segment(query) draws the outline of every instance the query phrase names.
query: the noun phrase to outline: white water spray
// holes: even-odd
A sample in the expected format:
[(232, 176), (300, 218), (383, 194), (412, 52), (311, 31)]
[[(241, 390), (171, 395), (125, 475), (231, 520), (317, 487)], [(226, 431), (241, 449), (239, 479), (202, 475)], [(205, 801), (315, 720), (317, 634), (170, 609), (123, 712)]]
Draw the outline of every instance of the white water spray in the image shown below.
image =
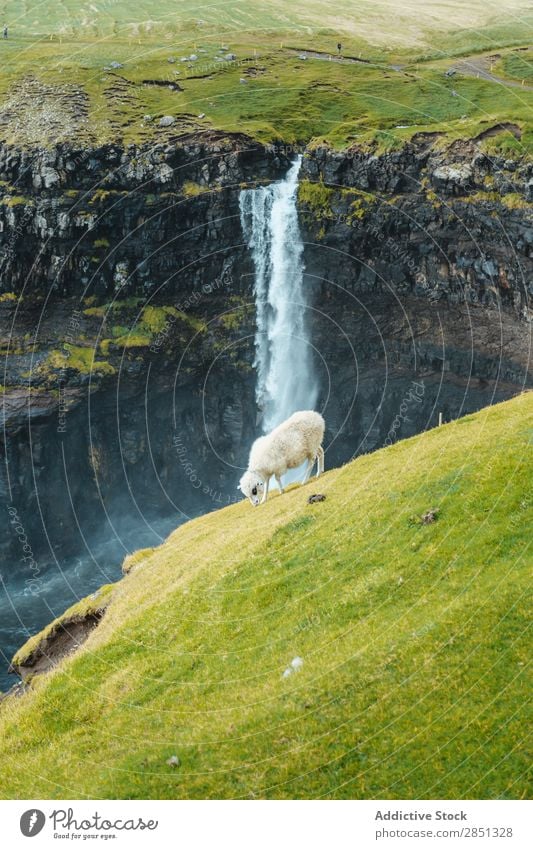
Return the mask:
[(246, 241), (252, 252), (255, 269), (255, 292), (257, 324), (255, 341), (256, 353), (254, 365), (257, 371), (256, 400), (263, 415), (262, 430), (266, 433), (297, 410), (315, 408), (318, 392), (312, 365), (312, 352), (307, 329), (306, 313), (308, 297), (304, 283), (303, 245), (299, 230), (296, 201), (298, 178), (302, 158), (300, 155), (289, 170), (284, 180), (265, 187), (243, 190), (240, 195), (241, 222)]

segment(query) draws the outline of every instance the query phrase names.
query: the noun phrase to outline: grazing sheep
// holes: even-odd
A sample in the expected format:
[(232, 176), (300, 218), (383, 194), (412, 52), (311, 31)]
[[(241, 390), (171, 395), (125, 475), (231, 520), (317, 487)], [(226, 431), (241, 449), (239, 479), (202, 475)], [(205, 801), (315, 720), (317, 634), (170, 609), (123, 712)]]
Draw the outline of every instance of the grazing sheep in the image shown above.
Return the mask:
[(258, 438), (252, 446), (249, 459), (248, 469), (242, 477), (238, 487), (254, 506), (267, 501), (270, 477), (275, 476), (280, 492), (283, 493), (281, 477), (288, 469), (296, 468), (307, 460), (307, 466), (303, 482), (306, 483), (317, 460), (317, 478), (324, 470), (324, 451), (321, 444), (324, 436), (325, 424), (323, 417), (314, 411), (301, 411), (295, 413), (266, 436)]

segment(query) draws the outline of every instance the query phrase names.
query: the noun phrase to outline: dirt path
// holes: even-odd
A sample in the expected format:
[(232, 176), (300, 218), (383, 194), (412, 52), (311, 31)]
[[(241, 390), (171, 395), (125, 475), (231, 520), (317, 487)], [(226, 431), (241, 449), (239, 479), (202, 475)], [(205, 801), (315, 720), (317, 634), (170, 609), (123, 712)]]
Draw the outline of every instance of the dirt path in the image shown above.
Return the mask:
[[(342, 64), (361, 64), (374, 65), (370, 60), (356, 57), (339, 55), (335, 53), (328, 53), (306, 50), (301, 50), (289, 49), (288, 53), (302, 58), (311, 59), (318, 59), (324, 61), (330, 61)], [(393, 66), (398, 68), (401, 66)]]
[(499, 55), (476, 57), (459, 61), (452, 66), (457, 72), (466, 76), (475, 77), (507, 87), (511, 87), (529, 91), (533, 91), (533, 85), (522, 85), (520, 82), (506, 79), (494, 75), (491, 71), (493, 63), (501, 57)]
[(338, 64), (363, 64), (369, 67), (376, 68), (386, 71), (394, 71), (399, 72), (403, 71), (406, 66), (401, 64), (385, 64), (358, 57), (334, 54), (336, 53), (327, 53), (315, 51), (288, 49), (289, 54), (304, 59), (315, 59), (334, 62)]

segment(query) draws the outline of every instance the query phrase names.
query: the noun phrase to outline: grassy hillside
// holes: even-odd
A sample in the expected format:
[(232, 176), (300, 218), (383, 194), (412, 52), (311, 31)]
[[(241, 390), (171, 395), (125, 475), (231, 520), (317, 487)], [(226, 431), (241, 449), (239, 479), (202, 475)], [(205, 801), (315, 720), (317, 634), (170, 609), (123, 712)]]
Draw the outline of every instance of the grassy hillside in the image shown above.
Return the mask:
[[(136, 556), (134, 570), (117, 585), (105, 618), (78, 653), (53, 672), (35, 679), (29, 694), (0, 705), (0, 793), (7, 798), (287, 797), (368, 798), (519, 798), (527, 794), (527, 732), (528, 590), (531, 574), (533, 394), (529, 393), (357, 460), (256, 509), (243, 502), (183, 525), (159, 548)], [(328, 496), (325, 502), (307, 505), (308, 494), (319, 491)], [(437, 521), (425, 525), (419, 518), (430, 509), (438, 510)], [(295, 657), (304, 661), (300, 668), (283, 676)], [(166, 763), (175, 754), (180, 766)]]
[[(324, 139), (337, 147), (377, 140), (381, 146), (394, 146), (424, 127), (450, 134), (450, 138), (473, 136), (487, 125), (510, 120), (524, 128), (523, 151), (533, 151), (533, 137), (530, 132), (533, 90), (508, 88), (469, 71), (467, 64), (453, 79), (443, 77), (454, 58), (504, 50), (500, 65), (526, 79), (531, 57), (514, 49), (529, 42), (533, 15), (525, 0), (506, 0), (495, 9), (478, 0), (467, 4), (435, 0), (398, 5), (394, 0), (329, 3), (231, 2), (200, 7), (188, 0), (145, 0), (134, 5), (122, 0), (99, 4), (70, 0), (60, 3), (0, 1), (0, 22), (9, 25), (9, 40), (0, 39), (0, 139), (12, 143), (41, 144), (74, 139), (89, 145), (108, 141), (147, 142), (215, 128), (230, 132), (244, 132), (264, 142), (281, 139), (290, 143)], [(170, 129), (159, 128), (158, 120), (168, 114), (177, 120)], [(335, 61), (337, 41), (343, 44), (343, 62)], [(325, 53), (299, 60), (301, 52)], [(236, 59), (220, 61), (229, 52)]]
[(334, 3), (317, 0), (288, 5), (282, 0), (232, 0), (223, 3), (199, 5), (195, 0), (139, 0), (134, 5), (128, 0), (94, 3), (89, 0), (64, 0), (59, 4), (44, 4), (39, 0), (0, 0), (0, 25), (7, 24), (29, 39), (51, 34), (74, 40), (114, 37), (121, 34), (139, 38), (172, 37), (185, 28), (207, 29), (214, 27), (223, 32), (269, 29), (317, 29), (321, 31), (356, 36), (375, 44), (389, 45), (391, 40), (404, 46), (418, 46), (421, 39), (442, 37), (446, 34), (469, 30), (473, 39), (474, 32), (488, 26), (521, 25), (529, 8), (527, 0), (502, 0), (496, 7), (481, 0), (470, 0), (467, 7), (459, 2), (436, 0), (406, 0), (399, 9), (396, 0), (373, 0), (372, 4), (361, 0), (338, 0)]

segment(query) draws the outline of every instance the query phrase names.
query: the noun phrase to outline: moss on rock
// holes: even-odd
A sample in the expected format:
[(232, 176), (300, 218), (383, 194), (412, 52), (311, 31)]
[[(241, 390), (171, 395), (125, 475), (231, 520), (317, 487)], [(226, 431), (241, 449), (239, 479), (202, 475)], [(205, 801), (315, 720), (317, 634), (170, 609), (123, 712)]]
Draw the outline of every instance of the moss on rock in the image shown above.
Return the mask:
[(82, 374), (89, 374), (93, 373), (101, 375), (110, 375), (115, 374), (115, 369), (108, 361), (99, 361), (95, 359), (96, 349), (91, 346), (77, 346), (66, 343), (62, 350), (52, 350), (49, 355), (45, 364), (45, 369), (52, 369), (56, 370), (67, 369), (72, 369)]
[(314, 182), (307, 180), (303, 180), (299, 182), (298, 193), (298, 202), (306, 206), (316, 218), (329, 218), (333, 217), (333, 213), (331, 205), (335, 190), (325, 185), (321, 182)]

